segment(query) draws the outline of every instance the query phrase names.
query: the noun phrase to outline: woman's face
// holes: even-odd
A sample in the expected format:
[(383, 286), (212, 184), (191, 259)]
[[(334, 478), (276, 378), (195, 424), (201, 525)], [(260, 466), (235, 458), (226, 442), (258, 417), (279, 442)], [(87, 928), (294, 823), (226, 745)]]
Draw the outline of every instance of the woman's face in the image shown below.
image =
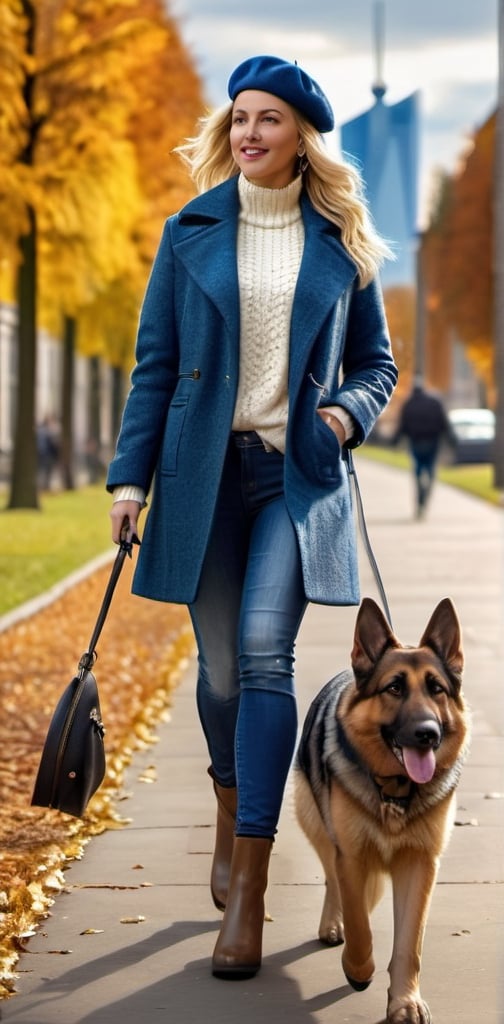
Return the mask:
[(237, 96), (233, 105), (230, 135), (230, 144), (233, 157), (240, 170), (252, 183), (269, 188), (283, 188), (295, 178), (298, 161), (297, 151), (300, 141), (299, 132), (291, 106), (272, 94), (255, 90), (245, 90)]

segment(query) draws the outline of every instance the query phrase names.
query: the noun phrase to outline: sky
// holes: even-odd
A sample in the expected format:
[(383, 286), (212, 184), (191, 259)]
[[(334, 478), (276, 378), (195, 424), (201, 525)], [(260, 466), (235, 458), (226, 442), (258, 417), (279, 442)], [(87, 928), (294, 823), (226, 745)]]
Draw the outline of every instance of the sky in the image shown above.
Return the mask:
[[(194, 57), (209, 107), (227, 102), (227, 82), (232, 69), (249, 56), (268, 53), (297, 62), (321, 84), (333, 107), (337, 126), (368, 109), (375, 102), (371, 90), (380, 68), (386, 86), (385, 103), (393, 103), (415, 92), (419, 93), (420, 125), (420, 179), (418, 209), (419, 228), (426, 222), (437, 169), (453, 173), (473, 133), (496, 108), (498, 71), (497, 16), (498, 0), (379, 0), (333, 0), (332, 5), (326, 0), (170, 0), (170, 13), (176, 18), (182, 37)], [(376, 49), (376, 13), (382, 11), (383, 57), (379, 68)], [(328, 139), (328, 146), (339, 155), (339, 128)]]

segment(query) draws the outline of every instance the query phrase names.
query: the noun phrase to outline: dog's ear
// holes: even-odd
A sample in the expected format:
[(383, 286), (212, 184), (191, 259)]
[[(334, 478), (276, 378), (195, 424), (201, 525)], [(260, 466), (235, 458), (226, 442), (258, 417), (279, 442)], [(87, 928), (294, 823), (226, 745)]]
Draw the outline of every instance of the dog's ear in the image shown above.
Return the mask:
[(401, 646), (394, 634), (381, 609), (372, 598), (364, 598), (361, 603), (356, 621), (351, 659), (351, 663), (358, 687), (363, 685), (376, 664), (387, 648), (392, 647), (397, 648)]
[(461, 631), (459, 621), (452, 601), (448, 598), (444, 598), (435, 609), (420, 641), (420, 646), (426, 646), (431, 648), (441, 660), (451, 674), (456, 685), (460, 688), (464, 659), (461, 638)]

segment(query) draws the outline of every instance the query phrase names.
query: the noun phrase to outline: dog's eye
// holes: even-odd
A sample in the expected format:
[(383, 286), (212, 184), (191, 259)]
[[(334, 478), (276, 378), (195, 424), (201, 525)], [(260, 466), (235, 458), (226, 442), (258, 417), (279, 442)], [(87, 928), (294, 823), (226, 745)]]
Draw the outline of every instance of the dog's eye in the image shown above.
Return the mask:
[(438, 678), (434, 676), (428, 676), (426, 680), (427, 687), (431, 696), (436, 696), (446, 693), (446, 689)]
[(401, 697), (403, 693), (404, 687), (404, 682), (402, 678), (398, 678), (389, 682), (387, 686), (383, 688), (383, 692), (387, 693), (393, 696)]

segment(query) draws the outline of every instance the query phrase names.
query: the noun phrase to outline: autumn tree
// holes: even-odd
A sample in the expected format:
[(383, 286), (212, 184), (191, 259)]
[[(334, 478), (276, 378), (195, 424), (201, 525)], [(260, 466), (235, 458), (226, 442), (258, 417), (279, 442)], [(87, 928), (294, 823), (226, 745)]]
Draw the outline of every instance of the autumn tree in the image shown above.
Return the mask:
[[(154, 21), (162, 19), (168, 30), (168, 44), (157, 50), (150, 60), (137, 63), (130, 74), (137, 100), (132, 110), (128, 130), (128, 138), (134, 148), (143, 200), (141, 215), (137, 218), (134, 234), (139, 264), (133, 275), (129, 273), (128, 266), (97, 294), (95, 300), (83, 308), (79, 315), (79, 335), (81, 351), (104, 358), (116, 371), (114, 378), (120, 389), (124, 372), (131, 369), (139, 305), (159, 240), (164, 219), (189, 200), (194, 190), (185, 166), (173, 151), (175, 146), (194, 132), (196, 123), (204, 108), (200, 80), (196, 73), (190, 56), (182, 44), (176, 24), (163, 14), (163, 3), (157, 0), (144, 4), (144, 11)], [(113, 424), (116, 432), (123, 395), (116, 392), (113, 397)]]
[[(129, 35), (139, 36), (139, 20), (126, 22), (127, 33), (116, 15), (120, 7), (124, 18), (131, 13), (125, 5), (103, 3), (103, 33), (96, 39), (87, 29), (86, 22), (92, 22), (98, 6), (90, 2), (72, 3), (61, 0), (8, 0), (6, 7), (9, 18), (4, 44), (18, 89), (7, 98), (17, 115), (16, 150), (9, 153), (13, 198), (18, 220), (8, 222), (5, 242), (11, 249), (16, 264), (18, 323), (18, 383), (10, 507), (37, 507), (35, 426), (36, 336), (38, 320), (38, 264), (44, 240), (49, 249), (58, 235), (58, 219), (73, 236), (72, 260), (64, 260), (64, 267), (75, 265), (75, 249), (84, 251), (82, 228), (75, 209), (72, 177), (93, 178), (93, 167), (114, 149), (114, 142), (124, 135), (117, 96), (128, 95), (128, 87), (121, 93), (116, 70), (110, 82), (107, 73), (118, 63), (121, 70), (132, 45)], [(82, 288), (90, 283), (92, 271), (86, 262)], [(92, 210), (95, 222), (102, 210)], [(4, 207), (12, 197), (4, 193)], [(116, 60), (124, 49), (124, 61)], [(10, 118), (3, 118), (4, 129)], [(100, 248), (95, 241), (93, 253)]]
[(388, 286), (384, 292), (384, 298), (388, 324), (390, 332), (394, 356), (399, 372), (398, 398), (401, 394), (403, 381), (410, 381), (414, 371), (414, 357), (416, 302), (416, 289), (412, 286), (404, 285)]
[(495, 399), (493, 297), (493, 203), (495, 118), (493, 114), (475, 134), (472, 144), (455, 175), (441, 178), (431, 223), (424, 239), (422, 255), (425, 275), (428, 335), (427, 346), (430, 359), (440, 358), (440, 349), (446, 351), (453, 335), (460, 339), (479, 379), (485, 385), (490, 405)]
[(16, 505), (16, 494), (23, 506), (36, 507), (38, 503), (35, 489), (36, 455), (33, 412), (36, 374), (36, 347), (35, 334), (36, 312), (35, 268), (36, 258), (36, 217), (33, 202), (27, 196), (34, 187), (30, 173), (33, 162), (37, 127), (28, 125), (28, 111), (34, 106), (36, 31), (29, 4), (19, 0), (10, 0), (1, 8), (2, 52), (0, 88), (2, 103), (0, 118), (0, 148), (1, 172), (0, 218), (4, 253), (14, 249), (19, 238), (19, 246), (16, 252), (19, 266), (15, 293), (18, 309), (24, 311), (18, 325), (18, 390), (16, 414), (15, 441), (18, 457), (14, 459), (11, 505)]
[(431, 217), (429, 227), (423, 236), (419, 253), (422, 271), (423, 294), (422, 299), (424, 306), (422, 314), (424, 332), (422, 341), (423, 353), (423, 368), (426, 378), (442, 390), (449, 390), (452, 373), (452, 340), (454, 332), (453, 312), (449, 304), (445, 299), (444, 282), (446, 251), (447, 246), (446, 227), (452, 200), (453, 177), (440, 170), (434, 182)]
[[(37, 223), (39, 266), (37, 282), (40, 299), (40, 320), (55, 336), (62, 335), (62, 391), (60, 403), (62, 448), (61, 461), (64, 487), (74, 487), (74, 446), (73, 429), (74, 365), (78, 340), (77, 315), (127, 267), (130, 277), (139, 276), (139, 260), (134, 235), (143, 204), (134, 149), (127, 137), (129, 118), (136, 97), (130, 82), (122, 82), (129, 61), (150, 57), (154, 46), (165, 43), (149, 24), (139, 19), (135, 25), (102, 18), (100, 25), (92, 18), (93, 11), (72, 13), (67, 2), (50, 28), (44, 22), (49, 69), (45, 86), (47, 107), (51, 112), (50, 125), (39, 135), (38, 166), (45, 169), (44, 202), (39, 206)], [(72, 56), (71, 73), (62, 76), (57, 56), (61, 47), (59, 35), (80, 39), (80, 46)], [(117, 50), (123, 51), (123, 67), (117, 61)], [(135, 38), (135, 52), (130, 54), (130, 36)], [(97, 63), (90, 77), (92, 59)]]
[(143, 98), (137, 91), (139, 68), (153, 68), (157, 55), (170, 52), (174, 37), (161, 4), (152, 0), (9, 0), (2, 6), (2, 109), (0, 113), (0, 169), (2, 173), (0, 204), (0, 240), (13, 265), (17, 281), (16, 297), (19, 313), (17, 410), (10, 507), (37, 507), (34, 414), (35, 404), (37, 301), (39, 282), (44, 319), (74, 319), (107, 292), (117, 295), (117, 282), (125, 279), (135, 295), (144, 283), (148, 231), (138, 229), (152, 219), (151, 197), (142, 182), (141, 149), (134, 141), (135, 110), (141, 109)]

